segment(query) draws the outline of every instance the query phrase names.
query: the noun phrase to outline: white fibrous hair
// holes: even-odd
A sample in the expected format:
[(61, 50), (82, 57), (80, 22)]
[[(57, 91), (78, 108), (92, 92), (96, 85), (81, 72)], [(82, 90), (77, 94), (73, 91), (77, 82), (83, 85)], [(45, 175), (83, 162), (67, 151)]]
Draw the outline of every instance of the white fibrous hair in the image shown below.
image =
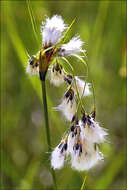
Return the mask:
[(93, 118), (89, 118), (89, 121), (85, 122), (87, 123), (85, 126), (85, 130), (84, 128), (85, 132), (85, 139), (90, 142), (95, 143), (103, 143), (105, 141), (105, 137), (108, 135), (107, 130), (99, 126), (98, 122), (94, 121), (94, 120)]
[[(74, 169), (81, 171), (88, 170), (93, 167), (101, 161), (103, 160), (103, 155), (99, 150), (98, 143), (99, 143), (105, 140), (103, 139), (102, 141), (99, 136), (101, 132), (102, 134), (102, 131), (100, 131), (100, 133), (96, 133), (96, 136), (95, 136), (91, 134), (91, 138), (88, 138), (87, 135), (89, 136), (89, 135), (86, 130), (88, 123), (90, 124), (90, 121), (86, 121), (90, 118), (92, 123), (95, 120), (89, 116), (84, 115), (82, 120), (75, 120), (76, 122), (74, 123), (72, 118), (72, 125), (66, 139), (66, 156), (69, 156), (70, 160), (71, 167)], [(64, 144), (62, 144), (61, 149), (62, 151), (59, 152), (64, 153), (65, 153), (62, 148), (63, 146), (64, 148)], [(61, 165), (63, 166), (64, 161), (64, 157), (63, 160), (63, 161)], [(57, 156), (55, 163), (56, 163), (58, 158)], [(84, 118), (85, 123), (84, 125), (83, 120)], [(60, 168), (58, 165), (57, 168)], [(96, 123), (95, 121), (94, 125)], [(58, 163), (60, 163), (59, 160)], [(98, 135), (98, 139), (97, 137)]]
[(63, 69), (57, 71), (56, 69), (52, 68), (51, 67), (50, 80), (50, 81), (53, 85), (58, 86), (62, 85), (64, 82), (64, 74)]
[(102, 160), (103, 158), (103, 156), (101, 152), (99, 152), (99, 149), (96, 144), (87, 140), (86, 135), (85, 127), (82, 125), (82, 121), (80, 120), (77, 125), (72, 125), (70, 135), (69, 133), (67, 144), (68, 142), (68, 147), (67, 154), (71, 155), (71, 164), (72, 168), (73, 168), (80, 171), (87, 170), (88, 170), (99, 162), (99, 160)]
[[(80, 79), (77, 76), (75, 78), (76, 79), (76, 85), (77, 85), (78, 91), (80, 96), (88, 96), (91, 95), (91, 91), (90, 91), (90, 88), (91, 86), (90, 83), (87, 83), (84, 81)], [(86, 84), (85, 83), (86, 83)]]
[(103, 160), (103, 156), (101, 152), (100, 153), (97, 146), (95, 149), (95, 145), (84, 140), (84, 142), (82, 144), (82, 152), (79, 156), (79, 152), (78, 150), (72, 153), (71, 158), (72, 168), (73, 168), (80, 171), (87, 170), (88, 170), (94, 166), (100, 161), (98, 160)]
[[(35, 55), (29, 56), (28, 54), (29, 59), (26, 71), (28, 73), (31, 75), (39, 75), (42, 84), (43, 96), (43, 104), (45, 101), (46, 92), (45, 89), (45, 78), (49, 68), (51, 68), (50, 73), (50, 83), (58, 87), (64, 83), (68, 86), (61, 103), (54, 109), (61, 111), (62, 113), (69, 122), (69, 125), (71, 125), (64, 135), (59, 145), (55, 147), (51, 154), (51, 167), (54, 169), (61, 169), (64, 165), (64, 161), (69, 161), (72, 168), (81, 171), (88, 170), (94, 166), (100, 161), (103, 160), (103, 154), (99, 150), (99, 144), (105, 142), (108, 134), (107, 130), (101, 127), (100, 127), (99, 123), (95, 121), (96, 112), (95, 107), (95, 99), (94, 102), (94, 108), (93, 113), (87, 114), (84, 107), (84, 103), (82, 100), (83, 97), (91, 95), (91, 84), (87, 82), (80, 77), (76, 76), (74, 71), (66, 56), (73, 56), (77, 58), (82, 62), (84, 62), (82, 54), (86, 51), (82, 49), (83, 42), (78, 35), (74, 37), (66, 44), (66, 35), (71, 27), (73, 23), (68, 27), (64, 22), (61, 16), (55, 15), (49, 19), (48, 16), (41, 26), (42, 46), (39, 52)], [(46, 113), (47, 106), (45, 102), (44, 107)], [(83, 115), (81, 116), (79, 120), (79, 112)], [(71, 68), (72, 73), (68, 72), (70, 69), (67, 67)], [(93, 98), (94, 96), (94, 88), (93, 90)], [(68, 65), (64, 64), (65, 61)]]
[(38, 75), (39, 73), (39, 64), (36, 62), (35, 64), (31, 59), (30, 57), (30, 59), (27, 66), (26, 71), (28, 73), (32, 76), (33, 75)]
[(59, 169), (63, 167), (64, 166), (64, 162), (65, 156), (67, 149), (67, 144), (65, 141), (64, 143), (60, 143), (54, 150), (51, 155), (51, 164), (52, 168), (57, 169)]
[(64, 155), (62, 154), (61, 153), (58, 147), (56, 147), (52, 153), (51, 158), (51, 164), (52, 168), (57, 169), (59, 169), (63, 167), (64, 163)]
[(49, 44), (53, 45), (57, 42), (59, 41), (62, 36), (62, 32), (67, 28), (61, 16), (55, 15), (51, 18), (47, 18), (45, 22), (42, 22), (41, 31), (43, 43), (44, 47), (45, 45), (48, 46)]
[(73, 37), (67, 44), (63, 44), (61, 47), (60, 54), (62, 56), (74, 55), (80, 53), (82, 50), (83, 52), (82, 47), (83, 43), (78, 35), (77, 37)]
[(71, 121), (73, 116), (75, 115), (76, 109), (76, 102), (74, 97), (72, 100), (67, 99), (69, 98), (63, 97), (65, 98), (61, 101), (63, 102), (54, 109), (59, 110), (60, 110), (66, 118), (67, 120)]
[(74, 145), (76, 142), (76, 141), (75, 137), (74, 137), (72, 132), (71, 131), (68, 137), (68, 147), (67, 154), (72, 154), (73, 153), (73, 149)]

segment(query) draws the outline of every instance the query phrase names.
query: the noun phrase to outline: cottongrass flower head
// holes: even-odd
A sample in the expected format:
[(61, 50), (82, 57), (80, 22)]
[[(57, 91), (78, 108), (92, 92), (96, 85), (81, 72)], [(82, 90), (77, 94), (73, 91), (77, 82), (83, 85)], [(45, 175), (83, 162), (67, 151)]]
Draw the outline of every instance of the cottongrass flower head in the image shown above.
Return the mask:
[[(65, 35), (68, 28), (61, 16), (57, 15), (52, 16), (54, 17), (48, 18), (47, 16), (46, 20), (42, 22), (41, 28), (42, 42), (42, 47), (39, 53), (38, 52), (35, 56), (29, 57), (29, 61), (28, 63), (27, 70), (25, 70), (31, 74), (37, 74), (39, 73), (41, 81), (42, 80), (44, 80), (47, 72), (50, 65), (53, 60), (59, 58), (57, 57), (62, 58), (65, 56), (80, 55), (78, 54), (84, 51), (82, 48), (83, 44), (83, 43), (79, 36), (73, 37), (68, 43), (64, 43), (66, 42), (65, 37), (67, 35)], [(60, 75), (60, 73), (55, 71), (54, 74), (52, 71), (51, 74), (51, 83), (52, 83), (57, 86), (59, 86), (62, 82), (63, 84), (63, 75)], [(35, 57), (37, 61), (38, 65), (37, 63), (36, 66), (30, 64), (31, 62), (31, 58), (34, 57)], [(58, 82), (57, 78), (59, 78), (61, 82)]]
[(83, 43), (79, 36), (75, 37), (74, 37), (67, 43), (62, 45), (60, 51), (60, 55), (62, 56), (66, 56), (78, 54), (83, 51), (82, 48)]
[(76, 94), (77, 90), (78, 90), (79, 95), (84, 97), (84, 96), (88, 96), (91, 95), (91, 90), (90, 92), (91, 84), (86, 82), (87, 81), (82, 80), (77, 76), (74, 77), (74, 81), (73, 78), (73, 76), (71, 75), (64, 75), (64, 78), (67, 83), (70, 84), (73, 82), (73, 87)]
[(108, 134), (107, 130), (99, 126), (99, 123), (95, 121), (94, 117), (89, 117), (91, 116), (87, 115), (84, 114), (82, 118), (81, 125), (84, 126), (85, 134), (85, 139), (87, 139), (87, 141), (94, 143), (102, 143), (107, 140), (105, 139), (107, 138), (105, 138)]
[(62, 65), (57, 62), (52, 66), (50, 76), (50, 82), (56, 86), (59, 86), (63, 84), (64, 82), (64, 73)]
[(71, 163), (72, 168), (73, 168), (80, 171), (88, 170), (94, 166), (101, 160), (103, 160), (103, 156), (101, 152), (99, 152), (99, 150), (97, 146), (95, 145), (97, 144), (93, 144), (86, 142), (88, 141), (83, 140), (82, 145), (82, 150), (80, 147), (81, 145), (79, 144), (75, 144), (73, 153), (72, 153), (71, 157), (72, 161), (71, 159), (72, 165)]
[(91, 87), (90, 83), (86, 83), (88, 82), (82, 80), (78, 77), (76, 75), (75, 80), (76, 78), (76, 83), (78, 90), (80, 96), (87, 96), (91, 95), (90, 87)]
[(60, 40), (62, 36), (62, 32), (67, 28), (61, 16), (57, 15), (55, 15), (51, 18), (47, 18), (46, 21), (42, 22), (41, 31), (41, 32), (43, 39), (42, 38), (43, 42), (42, 42), (45, 47), (48, 47), (55, 44), (56, 43), (60, 41), (58, 40)]
[[(86, 135), (85, 126), (83, 125), (81, 120), (74, 119), (73, 121), (68, 133), (67, 133), (66, 137), (66, 141), (63, 143), (62, 143), (55, 148), (52, 154), (55, 154), (54, 151), (58, 150), (59, 154), (56, 160), (60, 158), (60, 161), (57, 163), (62, 163), (60, 166), (62, 167), (57, 166), (55, 161), (53, 162), (51, 158), (51, 164), (53, 168), (59, 169), (64, 166), (64, 162), (67, 160), (69, 160), (69, 162), (72, 168), (79, 171), (89, 170), (90, 169), (101, 161), (103, 161), (103, 155), (100, 151), (98, 145), (98, 144), (93, 141), (89, 141), (86, 137)], [(67, 150), (61, 149), (65, 146)], [(65, 156), (69, 158), (65, 160)], [(59, 150), (58, 147), (61, 147)], [(66, 147), (65, 145), (66, 144)], [(55, 157), (54, 158), (55, 160)]]
[(54, 108), (57, 110), (61, 111), (66, 118), (67, 120), (71, 121), (73, 116), (75, 115), (76, 109), (76, 102), (74, 90), (71, 88), (65, 93), (65, 94), (61, 104)]
[(30, 74), (31, 76), (34, 75), (38, 75), (39, 73), (39, 63), (38, 59), (35, 58), (37, 57), (32, 56), (30, 58), (29, 56), (28, 66), (27, 64), (26, 72)]
[(65, 156), (67, 151), (67, 143), (65, 139), (63, 140), (62, 140), (58, 146), (54, 149), (51, 155), (51, 164), (52, 168), (57, 169), (59, 169), (63, 167), (64, 165)]
[[(83, 42), (78, 35), (72, 38), (68, 43), (66, 39), (67, 34), (71, 27), (74, 22), (68, 27), (64, 22), (61, 16), (55, 15), (49, 19), (48, 16), (41, 26), (42, 45), (41, 49), (36, 55), (29, 57), (29, 59), (26, 71), (31, 75), (39, 74), (42, 87), (43, 101), (45, 117), (45, 123), (47, 135), (48, 149), (49, 153), (51, 151), (51, 147), (48, 122), (47, 102), (46, 97), (46, 87), (45, 83), (46, 75), (50, 67), (50, 82), (57, 87), (62, 85), (65, 82), (67, 86), (66, 92), (62, 100), (61, 104), (56, 107), (55, 109), (62, 112), (62, 113), (69, 122), (69, 127), (64, 137), (61, 141), (59, 145), (52, 151), (51, 156), (51, 167), (54, 169), (60, 169), (64, 166), (64, 162), (68, 160), (72, 168), (81, 171), (88, 170), (97, 164), (103, 159), (103, 155), (100, 151), (98, 145), (105, 142), (108, 134), (107, 130), (101, 127), (99, 123), (95, 119), (95, 111), (91, 114), (86, 114), (83, 101), (85, 97), (91, 95), (91, 87), (90, 83), (80, 79), (75, 73), (71, 64), (68, 60), (68, 56), (74, 56), (81, 61), (87, 70), (87, 78), (88, 76), (88, 68), (86, 63), (84, 59), (85, 50), (83, 50)], [(68, 72), (66, 65), (71, 68), (72, 73)], [(53, 177), (55, 175), (52, 173)], [(93, 94), (94, 96), (94, 89)]]

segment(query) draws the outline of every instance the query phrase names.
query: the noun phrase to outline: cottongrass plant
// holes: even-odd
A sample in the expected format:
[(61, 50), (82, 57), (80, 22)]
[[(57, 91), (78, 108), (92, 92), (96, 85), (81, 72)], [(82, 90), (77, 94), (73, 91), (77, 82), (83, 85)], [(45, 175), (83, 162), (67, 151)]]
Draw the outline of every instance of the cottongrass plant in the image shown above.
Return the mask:
[[(67, 57), (72, 56), (76, 57), (86, 66), (85, 63), (83, 55), (85, 55), (85, 50), (83, 50), (83, 43), (79, 36), (75, 36), (67, 43), (66, 37), (71, 27), (74, 22), (69, 26), (65, 24), (61, 16), (55, 15), (51, 18), (48, 18), (48, 16), (41, 26), (42, 43), (42, 47), (39, 52), (35, 55), (29, 57), (28, 65), (26, 71), (31, 75), (39, 75), (42, 86), (43, 101), (43, 105), (47, 138), (48, 147), (48, 151), (51, 152), (51, 170), (54, 182), (54, 187), (56, 190), (56, 181), (55, 176), (54, 169), (61, 169), (64, 165), (65, 162), (68, 162), (72, 168), (81, 171), (88, 170), (98, 163), (99, 161), (103, 160), (103, 155), (100, 151), (98, 145), (100, 143), (104, 143), (108, 134), (106, 129), (102, 128), (99, 124), (95, 119), (96, 114), (95, 110), (90, 114), (86, 113), (83, 104), (83, 98), (87, 96), (91, 95), (91, 84), (85, 81), (74, 75), (73, 69)], [(64, 116), (68, 121), (68, 128), (60, 142), (52, 152), (51, 148), (50, 133), (49, 129), (48, 116), (45, 79), (48, 71), (50, 74), (50, 82), (57, 87), (61, 86), (64, 82), (68, 86), (63, 97), (61, 104), (55, 107), (54, 109), (62, 112)], [(62, 63), (63, 59), (68, 65), (72, 69), (72, 73), (68, 73), (65, 69)], [(87, 66), (86, 69), (88, 70)]]

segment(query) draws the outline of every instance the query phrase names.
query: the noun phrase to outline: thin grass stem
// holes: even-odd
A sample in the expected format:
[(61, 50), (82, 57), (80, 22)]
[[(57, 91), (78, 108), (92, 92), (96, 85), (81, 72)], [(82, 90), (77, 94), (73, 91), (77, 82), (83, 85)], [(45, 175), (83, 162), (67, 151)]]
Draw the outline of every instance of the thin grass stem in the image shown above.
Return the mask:
[(32, 8), (30, 6), (30, 0), (25, 1), (27, 2), (28, 11), (30, 16), (30, 18), (33, 30), (37, 43), (38, 47), (39, 45), (39, 43), (36, 30), (36, 26), (35, 22), (36, 24), (35, 20), (32, 10)]
[(93, 99), (94, 107), (94, 111), (96, 111), (96, 103), (95, 90), (93, 81), (92, 79), (92, 83), (93, 95)]
[[(41, 81), (42, 87), (42, 91), (43, 105), (44, 114), (45, 122), (46, 133), (47, 139), (48, 148), (48, 152), (51, 152), (51, 146), (50, 131), (49, 127), (48, 112), (47, 104), (46, 89), (45, 80), (43, 81)], [(53, 168), (51, 168), (51, 172), (53, 179), (54, 186), (54, 190), (57, 190), (57, 186), (56, 182), (55, 171), (54, 172)]]

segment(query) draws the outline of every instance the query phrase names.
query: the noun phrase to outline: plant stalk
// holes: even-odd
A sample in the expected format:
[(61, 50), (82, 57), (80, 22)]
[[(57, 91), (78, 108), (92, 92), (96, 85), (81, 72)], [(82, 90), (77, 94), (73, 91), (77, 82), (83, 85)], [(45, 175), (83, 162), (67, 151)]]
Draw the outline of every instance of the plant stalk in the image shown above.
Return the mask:
[[(46, 90), (45, 79), (43, 80), (41, 80), (42, 90), (43, 105), (44, 114), (45, 122), (46, 133), (47, 139), (48, 148), (48, 152), (51, 152), (51, 147), (50, 132), (49, 126), (48, 113), (47, 103)], [(51, 168), (51, 172), (53, 179), (54, 186), (54, 190), (57, 190), (57, 186), (56, 181), (55, 172), (53, 168)]]

